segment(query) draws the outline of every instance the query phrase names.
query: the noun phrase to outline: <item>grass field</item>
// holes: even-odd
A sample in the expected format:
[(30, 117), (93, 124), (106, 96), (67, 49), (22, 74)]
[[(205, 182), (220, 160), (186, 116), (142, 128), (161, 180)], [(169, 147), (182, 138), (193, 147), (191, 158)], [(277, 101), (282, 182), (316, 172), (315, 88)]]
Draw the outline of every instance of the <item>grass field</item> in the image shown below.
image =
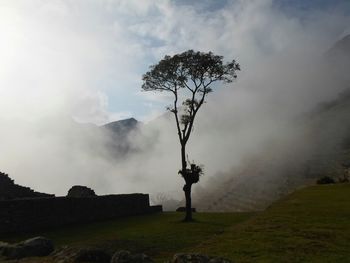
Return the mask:
[[(178, 252), (197, 252), (229, 258), (236, 262), (350, 262), (350, 184), (315, 186), (300, 190), (277, 202), (265, 211), (260, 213), (195, 213), (196, 222), (190, 223), (181, 223), (182, 214), (177, 213), (166, 213), (120, 219), (111, 221), (64, 228), (44, 233), (36, 233), (52, 239), (57, 246), (65, 245), (74, 246), (90, 246), (106, 248), (111, 251), (119, 249), (126, 249), (136, 252), (143, 252), (149, 255), (157, 262), (162, 262)], [(14, 241), (26, 238), (28, 236), (18, 236), (4, 239), (8, 241)], [(23, 262), (40, 262), (36, 259), (35, 261), (27, 260)], [(42, 262), (51, 262), (49, 257)]]
[(350, 262), (350, 184), (339, 184), (337, 185), (323, 185), (311, 187), (297, 191), (286, 198), (277, 202), (264, 212), (240, 224), (227, 229), (222, 235), (210, 239), (193, 249), (210, 254), (223, 256), (239, 262)]

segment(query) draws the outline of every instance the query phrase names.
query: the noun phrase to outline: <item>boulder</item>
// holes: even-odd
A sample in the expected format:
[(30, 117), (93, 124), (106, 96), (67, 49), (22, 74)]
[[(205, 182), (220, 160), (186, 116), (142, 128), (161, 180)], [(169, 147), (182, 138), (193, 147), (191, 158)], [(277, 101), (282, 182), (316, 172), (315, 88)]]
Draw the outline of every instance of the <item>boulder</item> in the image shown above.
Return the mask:
[(0, 241), (0, 257), (2, 255), (2, 251), (8, 246), (9, 246), (9, 244), (4, 242)]
[(109, 263), (111, 259), (111, 255), (101, 249), (90, 249), (84, 248), (86, 249), (81, 249), (77, 254), (74, 259), (74, 262), (85, 262), (104, 263)]
[(223, 258), (217, 257), (210, 257), (206, 255), (198, 254), (188, 254), (178, 253), (180, 254), (175, 254), (173, 258), (170, 262), (171, 263), (232, 263), (231, 261)]
[(59, 248), (51, 255), (55, 262), (63, 263), (82, 262), (106, 263), (110, 263), (111, 257), (110, 253), (103, 249), (96, 248), (90, 247), (76, 247), (64, 246)]
[(54, 262), (65, 263), (69, 263), (73, 262), (79, 251), (78, 249), (67, 246), (62, 246), (54, 251), (52, 255), (52, 258), (56, 261)]
[(2, 255), (9, 259), (18, 259), (28, 257), (35, 257), (46, 256), (50, 254), (54, 250), (54, 246), (51, 240), (48, 239), (43, 237), (35, 237), (33, 238), (32, 238), (16, 244), (8, 244), (2, 247)]
[(175, 254), (172, 260), (171, 259), (171, 263), (209, 263), (209, 259), (210, 260), (208, 256), (199, 254)]
[(93, 189), (89, 188), (85, 186), (81, 186), (77, 185), (69, 189), (67, 196), (68, 197), (80, 198), (83, 197), (92, 197), (96, 196), (96, 195)]
[(111, 263), (151, 263), (154, 261), (146, 255), (144, 254), (132, 254), (128, 251), (122, 250), (117, 252), (112, 256)]

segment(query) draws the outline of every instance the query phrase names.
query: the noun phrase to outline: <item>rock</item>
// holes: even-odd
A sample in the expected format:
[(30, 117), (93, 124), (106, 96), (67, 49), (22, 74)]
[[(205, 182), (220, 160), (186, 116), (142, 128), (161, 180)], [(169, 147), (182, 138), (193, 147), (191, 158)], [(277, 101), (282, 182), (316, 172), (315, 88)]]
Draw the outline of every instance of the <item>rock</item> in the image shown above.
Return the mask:
[(7, 245), (2, 248), (2, 254), (9, 259), (18, 259), (28, 257), (34, 257), (46, 256), (50, 254), (54, 249), (54, 246), (51, 240), (48, 239), (43, 237), (35, 237), (30, 239), (29, 239), (19, 243)]
[(59, 248), (52, 254), (52, 258), (56, 261), (54, 262), (65, 263), (69, 263), (74, 262), (75, 259), (79, 253), (80, 249), (74, 247), (64, 246)]
[(111, 259), (111, 257), (108, 253), (101, 249), (81, 249), (77, 254), (74, 260), (74, 262), (85, 262), (104, 263), (109, 263)]
[(78, 185), (74, 186), (70, 189), (69, 190), (67, 196), (68, 197), (80, 198), (83, 197), (92, 197), (96, 196), (95, 192), (92, 189), (85, 186), (81, 186)]
[(111, 259), (111, 255), (109, 253), (102, 249), (94, 248), (87, 248), (63, 246), (56, 250), (52, 255), (52, 257), (55, 261), (56, 262), (61, 263), (84, 262), (105, 263), (109, 263)]
[(3, 253), (2, 254), (3, 250), (10, 244), (0, 241), (0, 257)]
[(61, 263), (84, 262), (105, 263), (109, 263), (111, 260), (111, 254), (106, 251), (106, 250), (98, 248), (86, 247), (76, 247), (65, 246), (58, 248), (51, 256), (55, 261), (56, 262)]
[(210, 257), (206, 255), (198, 254), (175, 254), (173, 258), (170, 262), (171, 263), (232, 263), (231, 261), (223, 258), (217, 257)]
[[(176, 210), (176, 212), (186, 212), (186, 208), (184, 207), (178, 207)], [(192, 210), (192, 212), (196, 212), (196, 209), (195, 208), (191, 208)]]
[(111, 263), (151, 263), (154, 261), (146, 255), (144, 254), (132, 254), (128, 251), (122, 250), (117, 252), (112, 256)]
[(199, 254), (175, 254), (171, 262), (172, 263), (208, 263), (209, 261), (210, 260), (208, 256)]
[(3, 247), (10, 245), (9, 244), (5, 242), (0, 241), (0, 249)]
[(230, 261), (230, 260), (219, 257), (214, 257), (210, 258), (210, 259), (209, 263), (232, 263), (232, 261)]

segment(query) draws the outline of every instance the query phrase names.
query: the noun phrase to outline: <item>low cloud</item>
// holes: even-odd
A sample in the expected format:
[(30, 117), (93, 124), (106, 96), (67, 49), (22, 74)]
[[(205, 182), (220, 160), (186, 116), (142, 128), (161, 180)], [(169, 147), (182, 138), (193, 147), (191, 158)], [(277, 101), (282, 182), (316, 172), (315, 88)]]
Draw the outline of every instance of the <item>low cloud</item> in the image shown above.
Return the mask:
[(272, 156), (282, 152), (289, 158), (309, 154), (303, 129), (295, 126), (295, 120), (312, 109), (320, 102), (334, 99), (346, 87), (344, 79), (329, 73), (331, 69), (324, 59), (324, 54), (349, 28), (350, 17), (339, 10), (310, 10), (307, 15), (296, 16), (276, 7), (275, 1), (229, 1), (211, 11), (194, 5), (185, 5), (172, 1), (114, 1), (85, 2), (81, 1), (62, 1), (46, 3), (39, 1), (9, 1), (2, 3), (0, 18), (1, 38), (0, 53), (3, 58), (0, 64), (0, 120), (3, 127), (0, 131), (0, 169), (8, 173), (18, 182), (42, 191), (64, 194), (73, 183), (92, 186), (99, 194), (125, 192), (167, 192), (179, 199), (182, 195), (182, 178), (177, 174), (180, 164), (180, 154), (172, 115), (165, 115), (143, 126), (141, 134), (131, 135), (130, 142), (139, 151), (125, 158), (113, 157), (106, 146), (112, 141), (96, 125), (78, 124), (71, 120), (101, 124), (124, 117), (134, 116), (147, 121), (162, 111), (171, 99), (163, 95), (139, 93), (143, 73), (166, 54), (172, 54), (189, 49), (212, 51), (229, 59), (236, 59), (243, 66), (236, 82), (217, 89), (209, 98), (199, 113), (189, 145), (189, 158), (205, 165), (204, 186), (220, 172), (226, 173), (246, 163), (246, 159)]

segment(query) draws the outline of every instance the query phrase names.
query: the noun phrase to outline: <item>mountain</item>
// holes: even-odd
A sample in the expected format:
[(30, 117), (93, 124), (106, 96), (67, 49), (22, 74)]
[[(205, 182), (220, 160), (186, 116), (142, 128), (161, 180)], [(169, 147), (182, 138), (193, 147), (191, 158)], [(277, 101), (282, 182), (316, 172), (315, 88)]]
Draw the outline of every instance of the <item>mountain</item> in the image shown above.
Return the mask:
[(118, 135), (119, 136), (125, 136), (132, 131), (138, 128), (141, 123), (137, 121), (137, 120), (133, 118), (128, 118), (130, 119), (126, 119), (112, 122), (106, 124), (102, 126), (101, 127), (110, 131)]
[(348, 35), (343, 38), (335, 43), (325, 54), (326, 61), (326, 65), (328, 66), (330, 74), (337, 80), (347, 84), (349, 88), (350, 78), (349, 70), (350, 66), (350, 35)]
[(128, 118), (130, 119), (126, 119), (108, 123), (100, 127), (101, 132), (106, 135), (108, 139), (108, 143), (105, 145), (109, 152), (111, 152), (114, 156), (125, 157), (129, 153), (137, 151), (136, 147), (132, 142), (131, 136), (136, 134), (141, 131), (142, 123), (133, 118)]
[(348, 59), (350, 58), (350, 35), (347, 35), (340, 40), (335, 43), (326, 53), (326, 56), (331, 58), (344, 59), (344, 57)]

